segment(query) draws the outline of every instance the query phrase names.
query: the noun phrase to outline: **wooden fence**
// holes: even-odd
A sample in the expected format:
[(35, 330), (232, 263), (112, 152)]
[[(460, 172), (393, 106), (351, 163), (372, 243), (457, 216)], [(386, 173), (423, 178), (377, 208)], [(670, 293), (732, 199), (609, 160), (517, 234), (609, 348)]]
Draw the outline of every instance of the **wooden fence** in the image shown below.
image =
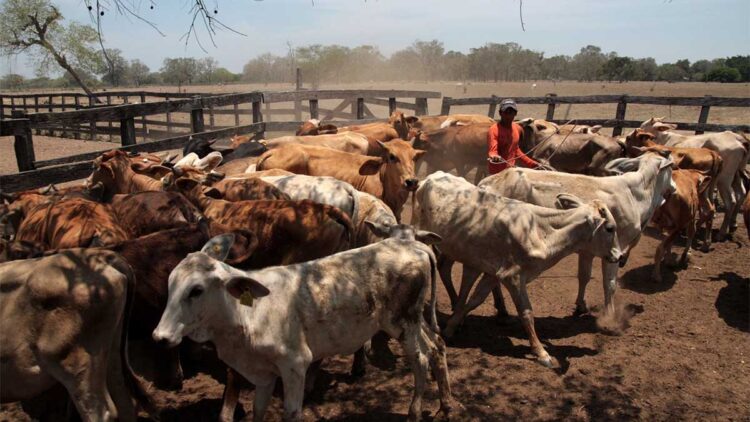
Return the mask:
[[(694, 130), (697, 135), (708, 131), (722, 131), (726, 130), (750, 132), (750, 125), (720, 125), (707, 123), (711, 106), (730, 107), (750, 107), (750, 98), (734, 98), (706, 96), (702, 97), (661, 97), (618, 95), (570, 96), (558, 96), (554, 94), (548, 94), (543, 97), (513, 97), (518, 104), (544, 104), (548, 106), (545, 119), (559, 124), (569, 122), (565, 120), (555, 119), (556, 104), (617, 104), (615, 115), (613, 119), (575, 119), (574, 123), (588, 125), (600, 125), (613, 128), (613, 136), (620, 136), (624, 127), (633, 128), (639, 127), (642, 122), (633, 120), (625, 120), (627, 105), (632, 104), (667, 105), (674, 106), (700, 106), (701, 109), (696, 123), (676, 122), (679, 130)], [(488, 116), (495, 118), (497, 106), (504, 98), (492, 95), (492, 97), (472, 98), (459, 98), (443, 97), (441, 114), (445, 115), (450, 114), (452, 106), (480, 105), (488, 105)]]
[[(91, 160), (101, 153), (95, 152), (41, 161), (36, 160), (33, 143), (33, 131), (58, 127), (65, 128), (72, 133), (83, 132), (86, 126), (95, 135), (104, 122), (118, 124), (108, 132), (119, 134), (121, 149), (128, 151), (154, 152), (180, 148), (190, 139), (212, 139), (227, 138), (233, 135), (251, 133), (263, 138), (265, 131), (288, 131), (296, 129), (302, 121), (264, 122), (261, 103), (285, 102), (308, 103), (306, 107), (296, 106), (298, 110), (308, 112), (312, 118), (343, 118), (348, 120), (337, 120), (340, 125), (378, 120), (365, 104), (388, 105), (390, 112), (397, 107), (412, 110), (421, 115), (427, 113), (427, 98), (439, 98), (441, 93), (424, 91), (360, 90), (337, 91), (253, 92), (202, 97), (192, 94), (191, 98), (87, 108), (78, 110), (26, 114), (27, 108), (11, 110), (11, 119), (0, 120), (0, 136), (13, 136), (16, 159), (20, 173), (0, 176), (0, 191), (11, 192), (85, 177), (91, 170)], [(136, 143), (136, 122), (141, 124), (140, 133), (149, 133), (148, 123), (175, 124), (170, 117), (175, 113), (190, 113), (189, 123), (182, 123), (190, 132), (155, 141)], [(214, 115), (219, 111), (228, 111), (234, 115), (234, 125), (217, 128), (214, 124)], [(318, 100), (341, 100), (341, 104), (329, 111), (318, 108)], [(252, 124), (240, 125), (240, 114), (244, 109), (252, 115)], [(154, 115), (166, 115), (166, 121), (147, 120)], [(399, 102), (398, 98), (414, 98), (415, 103)], [(351, 114), (342, 111), (349, 105), (353, 105)], [(232, 106), (233, 110), (216, 110), (226, 106)], [(205, 114), (209, 115), (209, 131), (205, 121)], [(241, 104), (250, 104), (250, 108), (240, 109)], [(119, 93), (109, 92), (110, 97)], [(167, 125), (167, 133), (172, 132)]]

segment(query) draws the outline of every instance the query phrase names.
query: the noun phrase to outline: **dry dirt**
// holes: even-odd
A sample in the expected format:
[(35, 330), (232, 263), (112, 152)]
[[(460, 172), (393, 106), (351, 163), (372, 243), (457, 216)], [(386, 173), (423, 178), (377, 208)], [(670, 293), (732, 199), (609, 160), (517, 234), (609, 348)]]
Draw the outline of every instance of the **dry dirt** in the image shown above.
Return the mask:
[[(750, 312), (750, 242), (742, 225), (731, 242), (715, 243), (709, 254), (693, 250), (689, 267), (679, 272), (663, 269), (664, 281), (657, 283), (650, 280), (656, 233), (649, 229), (621, 273), (616, 301), (626, 323), (621, 335), (602, 334), (596, 325), (603, 298), (598, 267), (587, 291), (588, 304), (594, 308), (593, 315), (571, 317), (577, 286), (575, 257), (569, 256), (530, 285), (529, 292), (536, 316), (536, 329), (549, 352), (561, 365), (555, 370), (542, 367), (532, 359), (526, 335), (516, 318), (497, 321), (490, 300), (473, 312), (448, 346), (448, 360), (454, 396), (465, 405), (470, 420), (745, 420), (750, 419)], [(349, 378), (350, 356), (326, 360), (312, 393), (305, 401), (304, 420), (370, 421), (405, 420), (414, 382), (398, 342), (391, 340), (390, 347), (398, 356), (395, 365), (370, 366), (362, 379)], [(216, 420), (221, 405), (223, 372), (204, 359), (187, 366), (189, 377), (180, 393), (151, 390), (160, 408), (162, 421)], [(0, 420), (31, 420), (18, 404), (4, 405)], [(431, 420), (438, 407), (436, 386), (431, 382), (424, 406), (426, 420)], [(253, 392), (244, 390), (236, 418), (252, 413)], [(37, 415), (51, 403), (64, 403), (64, 393), (61, 399), (37, 401), (26, 406), (29, 414)], [(281, 397), (278, 390), (266, 420), (281, 420)], [(439, 312), (443, 320), (451, 310), (443, 287), (439, 285)], [(506, 293), (506, 303), (511, 314), (515, 313)], [(459, 278), (460, 268), (454, 268), (454, 280)]]
[[(603, 299), (598, 263), (587, 289), (587, 301), (594, 309), (591, 316), (572, 317), (577, 286), (575, 257), (568, 257), (534, 281), (528, 289), (536, 317), (536, 329), (550, 354), (558, 360), (561, 367), (555, 370), (543, 367), (533, 361), (525, 333), (515, 318), (497, 321), (490, 300), (473, 312), (448, 346), (448, 360), (454, 396), (465, 405), (470, 420), (571, 420), (592, 421), (615, 420), (750, 420), (750, 242), (742, 222), (732, 241), (715, 243), (708, 254), (693, 249), (689, 268), (676, 272), (663, 268), (664, 281), (657, 283), (650, 280), (653, 256), (660, 235), (649, 229), (621, 272), (616, 301), (626, 323), (620, 335), (603, 334), (598, 328), (597, 318)], [(350, 356), (326, 360), (311, 395), (305, 400), (304, 420), (371, 421), (405, 420), (414, 382), (397, 341), (389, 344), (398, 357), (394, 364), (370, 365), (363, 379), (349, 378)], [(161, 410), (162, 421), (212, 421), (217, 419), (221, 403), (223, 373), (216, 366), (200, 359), (185, 367), (189, 377), (180, 393), (151, 390)], [(49, 397), (25, 404), (2, 405), (0, 421), (60, 418), (47, 407), (64, 408), (64, 391), (58, 391), (57, 399)], [(99, 149), (108, 144), (34, 137), (39, 159)], [(424, 403), (425, 419), (430, 421), (438, 407), (436, 387), (432, 382)], [(0, 173), (13, 172), (12, 148), (0, 141)], [(251, 414), (253, 393), (250, 389), (243, 392), (236, 418)], [(444, 320), (451, 310), (443, 286), (438, 286), (440, 318)], [(281, 400), (277, 393), (266, 420), (281, 420)], [(729, 110), (728, 121), (747, 123), (747, 111)], [(510, 95), (534, 95), (555, 90), (537, 86), (536, 94), (520, 92), (518, 86)], [(594, 93), (574, 88), (556, 89), (562, 95)], [(731, 85), (735, 95), (747, 96), (747, 86)], [(474, 84), (466, 96), (488, 95), (499, 90), (473, 92)], [(697, 96), (707, 92), (686, 91), (672, 95)], [(730, 96), (731, 92), (717, 92), (718, 83), (708, 93)], [(416, 85), (409, 89), (440, 89), (436, 87)], [(506, 294), (506, 303), (511, 314), (516, 314)], [(454, 268), (454, 280), (459, 280), (460, 266)], [(611, 91), (627, 85), (611, 84)], [(680, 252), (682, 244), (678, 243), (673, 252)], [(671, 84), (693, 87), (701, 84)]]

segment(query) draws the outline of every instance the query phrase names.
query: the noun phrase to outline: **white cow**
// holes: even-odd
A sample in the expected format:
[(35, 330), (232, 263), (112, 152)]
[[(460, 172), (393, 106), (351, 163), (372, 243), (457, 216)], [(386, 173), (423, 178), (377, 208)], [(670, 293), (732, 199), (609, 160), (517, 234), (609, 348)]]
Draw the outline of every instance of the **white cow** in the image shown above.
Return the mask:
[[(634, 159), (616, 159), (607, 166), (612, 172), (621, 174), (616, 176), (600, 177), (513, 168), (489, 177), (480, 182), (479, 186), (493, 193), (537, 205), (549, 207), (556, 206), (558, 192), (569, 192), (587, 201), (602, 200), (613, 215), (617, 224), (617, 233), (619, 247), (625, 255), (619, 266), (624, 266), (628, 254), (638, 242), (643, 230), (656, 210), (664, 201), (664, 197), (675, 191), (675, 187), (671, 177), (671, 168), (672, 160), (650, 152)], [(586, 313), (585, 290), (591, 276), (593, 257), (602, 255), (601, 251), (579, 251), (578, 277), (579, 287), (576, 302), (576, 314)], [(603, 284), (605, 296), (606, 313), (610, 314), (615, 310), (611, 299), (616, 289), (617, 272), (618, 264), (602, 259)], [(627, 173), (621, 171), (638, 169)]]
[[(435, 314), (435, 258), (429, 246), (415, 240), (388, 239), (369, 246), (298, 264), (245, 272), (223, 263), (233, 241), (233, 235), (221, 235), (210, 240), (200, 252), (188, 255), (169, 276), (167, 308), (153, 334), (156, 340), (178, 345), (184, 336), (199, 342), (212, 341), (221, 359), (255, 385), (254, 420), (262, 420), (272, 394), (277, 377), (281, 376), (284, 388), (284, 420), (301, 420), (306, 369), (311, 363), (329, 356), (354, 353), (380, 329), (401, 340), (414, 372), (416, 386), (408, 417), (417, 421), (421, 415), (421, 401), (430, 365), (438, 383), (442, 413), (461, 406), (451, 398), (444, 344), (439, 336)], [(422, 316), (425, 296), (431, 285), (431, 327), (426, 324)], [(418, 232), (415, 237), (423, 240), (440, 239), (432, 233)]]
[(696, 135), (683, 135), (671, 131), (677, 129), (677, 124), (664, 123), (662, 118), (651, 118), (641, 124), (640, 128), (656, 136), (655, 142), (666, 146), (696, 148), (706, 148), (718, 152), (722, 159), (722, 167), (714, 183), (717, 188), (726, 208), (725, 216), (719, 234), (719, 240), (723, 240), (730, 230), (736, 229), (736, 218), (746, 194), (742, 181), (742, 173), (750, 158), (750, 143), (743, 135), (729, 131)]
[(470, 288), (462, 284), (460, 297), (454, 313), (447, 323), (445, 334), (450, 337), (468, 313), (482, 303), (499, 280), (510, 292), (529, 338), (532, 349), (540, 363), (550, 367), (553, 362), (536, 335), (531, 305), (526, 292), (526, 284), (569, 254), (579, 251), (605, 251), (607, 260), (616, 263), (621, 256), (617, 243), (614, 218), (600, 200), (585, 205), (575, 196), (564, 194), (556, 194), (558, 209), (541, 207), (505, 198), (476, 187), (464, 179), (439, 171), (427, 177), (416, 191), (418, 226), (442, 236), (439, 250), (450, 258), (464, 264), (464, 271), (469, 267), (489, 275), (480, 281), (469, 302), (465, 304)]
[(359, 192), (350, 184), (328, 176), (290, 175), (286, 176), (266, 176), (260, 177), (260, 179), (273, 185), (280, 190), (288, 195), (293, 200), (302, 200), (307, 199), (318, 203), (325, 204), (337, 207), (348, 215), (353, 223), (357, 221), (359, 209)]
[(359, 213), (357, 217), (352, 219), (355, 232), (355, 247), (360, 247), (375, 243), (383, 239), (383, 238), (368, 227), (368, 222), (386, 226), (398, 225), (397, 220), (393, 212), (383, 201), (368, 193), (356, 191), (359, 198)]

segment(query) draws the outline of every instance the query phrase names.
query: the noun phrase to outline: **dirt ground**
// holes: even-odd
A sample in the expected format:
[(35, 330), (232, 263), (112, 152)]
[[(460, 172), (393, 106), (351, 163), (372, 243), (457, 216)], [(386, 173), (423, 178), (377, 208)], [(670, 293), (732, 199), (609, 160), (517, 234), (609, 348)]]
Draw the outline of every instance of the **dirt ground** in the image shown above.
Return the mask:
[[(592, 421), (615, 420), (748, 420), (750, 416), (750, 288), (750, 242), (742, 223), (731, 242), (715, 243), (708, 254), (693, 249), (689, 268), (675, 273), (664, 267), (664, 281), (657, 283), (649, 280), (657, 234), (650, 228), (620, 273), (619, 289), (616, 298), (624, 328), (619, 336), (601, 333), (597, 319), (603, 300), (598, 263), (587, 289), (587, 301), (593, 310), (591, 315), (572, 317), (577, 286), (575, 255), (566, 258), (529, 285), (529, 292), (536, 318), (536, 328), (549, 353), (560, 363), (558, 369), (548, 369), (534, 362), (525, 333), (517, 319), (497, 320), (490, 300), (473, 312), (448, 346), (448, 361), (454, 395), (466, 408), (469, 420), (569, 420)], [(394, 364), (369, 365), (366, 376), (354, 380), (348, 375), (352, 357), (327, 358), (304, 408), (304, 420), (369, 421), (405, 420), (414, 381), (399, 344), (391, 339), (390, 347), (398, 357)], [(160, 409), (162, 421), (216, 421), (221, 405), (223, 372), (203, 359), (185, 366), (189, 378), (179, 393), (150, 389)], [(27, 414), (19, 404), (3, 405), (0, 421), (32, 420), (47, 405), (64, 402), (64, 393), (58, 399), (26, 404)], [(424, 402), (425, 420), (431, 420), (438, 408), (436, 385), (431, 382)], [(252, 413), (253, 391), (244, 390), (235, 419)], [(450, 314), (450, 303), (443, 287), (439, 285), (439, 315), (442, 321)], [(278, 390), (266, 420), (281, 420), (282, 398)], [(506, 293), (506, 304), (512, 316), (516, 314)], [(460, 266), (454, 267), (454, 280), (459, 279)], [(673, 252), (681, 252), (681, 244)]]
[[(693, 249), (689, 268), (674, 273), (665, 266), (662, 283), (650, 281), (653, 256), (660, 235), (649, 229), (619, 275), (619, 288), (616, 299), (624, 327), (620, 335), (602, 334), (597, 318), (604, 299), (598, 262), (587, 290), (587, 301), (593, 309), (591, 316), (571, 317), (577, 289), (576, 258), (570, 255), (529, 285), (538, 334), (550, 354), (561, 364), (556, 370), (542, 367), (533, 360), (525, 333), (517, 319), (497, 320), (490, 300), (473, 312), (448, 346), (448, 362), (454, 395), (466, 408), (470, 420), (569, 420), (592, 421), (621, 420), (750, 420), (750, 242), (742, 222), (732, 241), (714, 244), (707, 254)], [(398, 342), (391, 340), (390, 347), (398, 357), (393, 364), (369, 365), (366, 376), (354, 380), (348, 375), (352, 357), (339, 357), (325, 360), (312, 394), (305, 400), (304, 420), (367, 421), (405, 420), (413, 387), (413, 379)], [(223, 372), (204, 359), (186, 365), (187, 380), (179, 393), (151, 389), (152, 394), (161, 410), (161, 421), (214, 421), (218, 418), (222, 394)], [(472, 84), (464, 96), (462, 86), (451, 85), (455, 97), (499, 94), (504, 86), (515, 96), (557, 92), (562, 95), (627, 92), (618, 88), (636, 84), (589, 84), (577, 91), (575, 86), (554, 90), (541, 84), (533, 94), (520, 84), (496, 84), (500, 89)], [(64, 390), (27, 404), (4, 404), (0, 410), (0, 422), (60, 418), (47, 407), (64, 408)], [(37, 160), (109, 148), (113, 144), (34, 136)], [(16, 171), (10, 138), (0, 138), (0, 174)], [(748, 96), (747, 85), (713, 85), (708, 92), (718, 96)], [(436, 385), (431, 381), (424, 404), (425, 420), (431, 420), (438, 408)], [(722, 122), (746, 123), (749, 117), (744, 109), (725, 110), (728, 114), (715, 113)], [(253, 391), (244, 390), (235, 419), (252, 414)], [(442, 285), (438, 286), (440, 320), (445, 320), (450, 313), (449, 300)], [(281, 420), (281, 396), (277, 393), (266, 420)], [(698, 96), (707, 93), (690, 91), (709, 84), (668, 84), (690, 86), (688, 91), (671, 95)], [(656, 84), (650, 95), (666, 95), (667, 84)], [(633, 91), (648, 91), (649, 85), (641, 83)], [(506, 293), (506, 304), (512, 315), (516, 313)], [(409, 89), (441, 89), (437, 87), (416, 85)], [(460, 280), (460, 266), (454, 267), (454, 280)], [(134, 366), (142, 369), (136, 352)], [(431, 111), (439, 111), (439, 105), (430, 104)], [(672, 251), (681, 253), (681, 242)], [(601, 113), (614, 116), (614, 110)]]

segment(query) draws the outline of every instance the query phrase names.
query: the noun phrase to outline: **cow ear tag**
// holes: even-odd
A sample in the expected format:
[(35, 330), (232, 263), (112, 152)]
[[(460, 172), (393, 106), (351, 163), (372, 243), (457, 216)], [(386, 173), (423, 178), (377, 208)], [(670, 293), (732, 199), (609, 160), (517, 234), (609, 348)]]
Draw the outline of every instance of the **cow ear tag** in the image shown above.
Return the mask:
[(244, 291), (240, 297), (240, 303), (245, 306), (252, 307), (253, 303), (254, 297), (250, 291)]

